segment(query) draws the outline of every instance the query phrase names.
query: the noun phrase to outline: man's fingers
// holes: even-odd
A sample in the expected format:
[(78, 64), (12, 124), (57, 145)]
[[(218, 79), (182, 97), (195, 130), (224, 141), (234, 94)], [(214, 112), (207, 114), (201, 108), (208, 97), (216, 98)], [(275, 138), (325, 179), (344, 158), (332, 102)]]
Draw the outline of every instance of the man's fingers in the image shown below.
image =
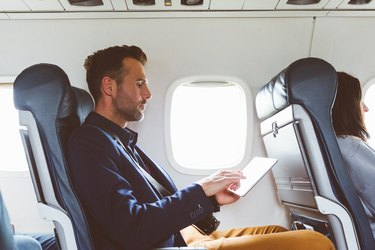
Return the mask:
[(217, 193), (228, 189), (231, 185), (236, 185), (237, 187), (240, 183), (240, 180), (244, 178), (245, 178), (242, 173), (241, 170), (221, 170), (210, 176), (197, 182), (199, 184), (202, 186), (207, 196), (215, 195)]

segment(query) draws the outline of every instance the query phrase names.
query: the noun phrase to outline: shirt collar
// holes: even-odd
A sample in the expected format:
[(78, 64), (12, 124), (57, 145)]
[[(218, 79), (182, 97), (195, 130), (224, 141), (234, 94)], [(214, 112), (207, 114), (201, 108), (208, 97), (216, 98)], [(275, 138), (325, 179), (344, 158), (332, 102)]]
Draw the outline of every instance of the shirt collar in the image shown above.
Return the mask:
[(93, 111), (86, 117), (84, 124), (91, 124), (104, 129), (108, 129), (115, 133), (120, 139), (122, 143), (134, 149), (135, 146), (137, 142), (138, 134), (134, 131), (128, 128), (123, 128), (118, 125), (110, 120), (99, 114)]

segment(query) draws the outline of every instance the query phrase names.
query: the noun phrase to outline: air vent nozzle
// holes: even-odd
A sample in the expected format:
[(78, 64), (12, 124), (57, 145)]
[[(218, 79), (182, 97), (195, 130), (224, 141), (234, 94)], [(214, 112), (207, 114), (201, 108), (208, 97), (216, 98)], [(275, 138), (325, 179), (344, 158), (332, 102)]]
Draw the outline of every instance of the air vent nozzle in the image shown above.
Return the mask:
[(191, 5), (189, 6), (196, 5), (201, 5), (203, 4), (203, 0), (181, 0), (181, 5)]
[(71, 5), (84, 6), (98, 6), (103, 5), (103, 4), (102, 0), (68, 0)]
[(370, 0), (351, 0), (347, 3), (353, 5), (358, 5), (367, 4), (372, 1)]
[(320, 0), (288, 0), (287, 3), (287, 4), (294, 5), (307, 5), (316, 4), (320, 2)]
[(155, 5), (155, 0), (133, 0), (133, 4), (135, 5), (146, 6)]

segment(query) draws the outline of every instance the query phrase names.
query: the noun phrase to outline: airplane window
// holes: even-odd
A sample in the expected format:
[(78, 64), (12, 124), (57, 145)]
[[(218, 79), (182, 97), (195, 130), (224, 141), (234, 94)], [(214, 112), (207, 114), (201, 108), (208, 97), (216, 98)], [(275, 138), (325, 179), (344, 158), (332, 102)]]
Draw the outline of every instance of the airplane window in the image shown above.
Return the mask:
[(13, 104), (13, 89), (11, 84), (0, 84), (0, 115), (1, 119), (0, 126), (0, 150), (1, 154), (0, 159), (0, 171), (28, 171), (27, 163), (21, 139), (19, 132), (19, 126), (18, 113)]
[(365, 89), (367, 89), (364, 93), (365, 93), (364, 98), (364, 102), (369, 109), (369, 111), (365, 113), (365, 118), (366, 128), (367, 128), (370, 135), (371, 136), (368, 142), (374, 149), (375, 147), (375, 97), (375, 78), (374, 81), (368, 82), (370, 83), (365, 86)]
[(170, 114), (166, 134), (169, 134), (170, 148), (171, 153), (170, 157), (173, 165), (183, 172), (188, 173), (197, 173), (193, 170), (209, 170), (229, 168), (235, 167), (244, 160), (248, 137), (248, 115), (246, 95), (243, 87), (236, 83), (225, 81), (190, 81), (177, 84), (173, 87), (170, 96), (170, 104), (166, 106), (170, 108)]

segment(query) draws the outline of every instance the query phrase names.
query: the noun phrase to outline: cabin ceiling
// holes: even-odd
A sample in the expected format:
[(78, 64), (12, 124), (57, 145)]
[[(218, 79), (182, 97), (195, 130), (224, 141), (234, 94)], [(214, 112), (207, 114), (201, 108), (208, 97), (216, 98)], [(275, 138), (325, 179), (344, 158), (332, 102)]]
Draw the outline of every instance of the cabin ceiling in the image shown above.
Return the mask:
[(243, 12), (265, 12), (269, 11), (276, 12), (291, 11), (295, 12), (302, 11), (323, 11), (327, 12), (350, 11), (364, 11), (375, 10), (375, 0), (0, 0), (0, 19), (12, 19), (12, 15), (19, 13), (28, 14), (53, 13), (110, 13), (161, 12), (201, 12), (212, 13), (220, 11)]

